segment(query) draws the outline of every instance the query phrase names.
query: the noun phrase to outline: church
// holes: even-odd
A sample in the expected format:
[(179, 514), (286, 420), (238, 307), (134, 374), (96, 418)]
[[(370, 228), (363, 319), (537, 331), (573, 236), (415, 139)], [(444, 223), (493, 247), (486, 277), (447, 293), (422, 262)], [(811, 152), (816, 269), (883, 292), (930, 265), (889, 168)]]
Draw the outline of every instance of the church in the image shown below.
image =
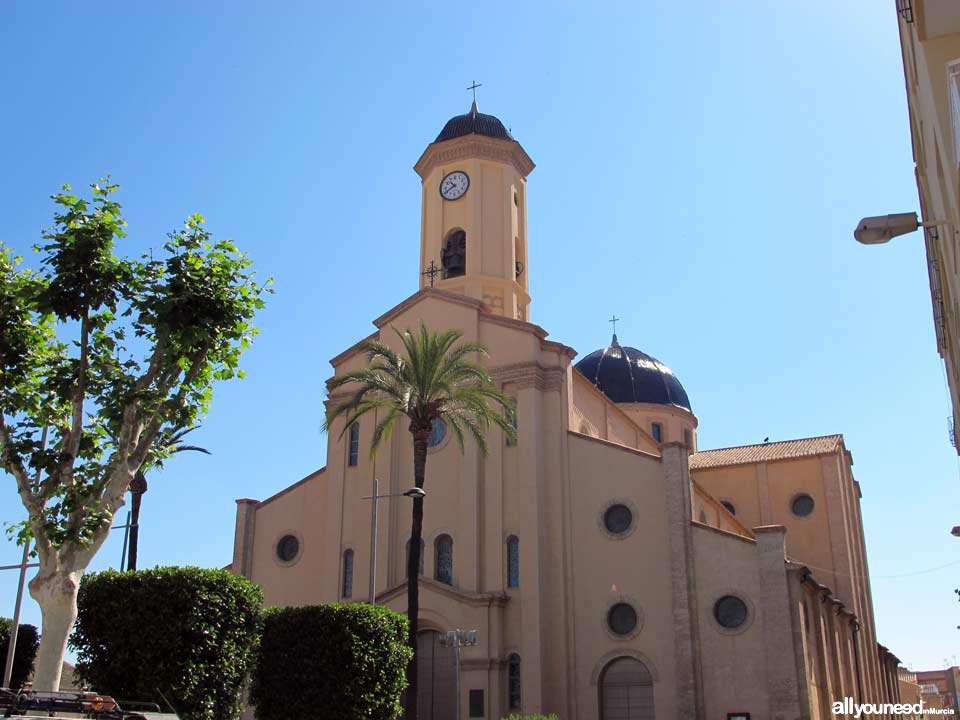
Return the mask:
[[(897, 658), (877, 640), (860, 506), (861, 489), (852, 472), (853, 460), (841, 434), (703, 451), (697, 443), (698, 419), (683, 385), (666, 364), (612, 336), (609, 346), (582, 356), (531, 321), (527, 224), (527, 180), (535, 164), (498, 118), (480, 112), (475, 101), (468, 113), (451, 118), (414, 166), (422, 182), (420, 264), (410, 272), (420, 289), (375, 319), (371, 337), (396, 346), (395, 328), (455, 329), (490, 349), (485, 363), (495, 380), (517, 403), (515, 443), (492, 428), (487, 456), (468, 442), (463, 453), (442, 423), (434, 423), (427, 460), (419, 649), (421, 719), (503, 718), (511, 714), (555, 713), (563, 720), (790, 720), (832, 717), (831, 705), (848, 697), (859, 703), (897, 702)], [(328, 435), (327, 465), (266, 500), (238, 499), (232, 571), (260, 585), (270, 606), (365, 601), (373, 584), (377, 603), (404, 613), (410, 505), (402, 493), (413, 486), (413, 454), (409, 434), (398, 429), (372, 460), (367, 455), (374, 423), (372, 418)], [(460, 683), (455, 682), (454, 650), (440, 640), (453, 629), (477, 630), (477, 642), (460, 650)], [(332, 376), (365, 365), (357, 344), (331, 359)], [(370, 502), (375, 479), (382, 499), (373, 533)], [(371, 538), (376, 537), (375, 583), (371, 583)]]

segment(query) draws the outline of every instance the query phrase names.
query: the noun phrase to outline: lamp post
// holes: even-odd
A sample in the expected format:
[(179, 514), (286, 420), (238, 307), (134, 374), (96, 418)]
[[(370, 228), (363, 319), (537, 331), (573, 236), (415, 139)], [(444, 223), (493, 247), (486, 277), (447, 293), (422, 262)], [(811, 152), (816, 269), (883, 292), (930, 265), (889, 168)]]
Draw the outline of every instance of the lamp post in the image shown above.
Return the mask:
[(446, 637), (441, 640), (442, 644), (448, 647), (453, 647), (455, 656), (455, 688), (456, 700), (455, 704), (456, 712), (455, 716), (456, 720), (460, 720), (461, 716), (460, 709), (461, 694), (460, 679), (460, 649), (464, 646), (475, 646), (478, 642), (478, 634), (477, 630), (472, 630), (465, 632), (459, 629), (447, 631)]
[(378, 491), (379, 483), (378, 478), (373, 479), (373, 495), (364, 497), (361, 499), (371, 500), (371, 537), (369, 594), (368, 603), (375, 606), (376, 565), (377, 559), (377, 514), (379, 499), (396, 497), (423, 498), (427, 495), (423, 489), (415, 487), (400, 493), (393, 493), (380, 495)]

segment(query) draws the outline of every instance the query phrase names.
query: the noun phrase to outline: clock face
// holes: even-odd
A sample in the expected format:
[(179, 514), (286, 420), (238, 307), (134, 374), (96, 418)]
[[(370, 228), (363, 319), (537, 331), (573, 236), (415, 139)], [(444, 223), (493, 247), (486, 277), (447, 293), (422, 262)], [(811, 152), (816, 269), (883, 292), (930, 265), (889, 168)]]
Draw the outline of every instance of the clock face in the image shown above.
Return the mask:
[(462, 171), (455, 171), (446, 175), (442, 180), (440, 184), (440, 193), (443, 198), (447, 200), (455, 200), (461, 197), (467, 192), (470, 182), (468, 175)]

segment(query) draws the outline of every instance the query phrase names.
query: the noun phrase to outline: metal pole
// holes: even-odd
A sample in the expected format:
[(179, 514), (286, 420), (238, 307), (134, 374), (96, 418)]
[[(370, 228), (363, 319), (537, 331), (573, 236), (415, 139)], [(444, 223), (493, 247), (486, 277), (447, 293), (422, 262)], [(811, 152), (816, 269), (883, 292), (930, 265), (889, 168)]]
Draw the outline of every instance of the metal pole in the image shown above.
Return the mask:
[(460, 661), (461, 631), (458, 628), (456, 632), (455, 643), (455, 664), (456, 710), (456, 720), (461, 720), (461, 710), (460, 706), (461, 702)]
[(370, 562), (369, 595), (369, 604), (376, 605), (375, 588), (376, 580), (377, 546), (377, 512), (379, 496), (378, 489), (378, 478), (373, 478), (373, 495), (371, 501), (372, 505), (371, 516), (371, 539)]
[[(5, 663), (2, 687), (9, 687), (11, 682), (14, 657), (17, 642), (22, 601), (29, 556), (30, 544), (29, 539), (25, 544), (22, 564), (19, 575), (19, 579), (13, 619), (9, 637), (9, 643)], [(43, 429), (41, 444), (41, 452), (45, 451), (47, 443), (49, 426)], [(35, 479), (35, 485), (40, 483), (41, 470), (38, 468)]]
[(127, 546), (131, 524), (130, 526), (131, 515), (128, 510), (125, 526), (121, 561), (120, 568), (120, 572), (124, 572), (126, 567)]

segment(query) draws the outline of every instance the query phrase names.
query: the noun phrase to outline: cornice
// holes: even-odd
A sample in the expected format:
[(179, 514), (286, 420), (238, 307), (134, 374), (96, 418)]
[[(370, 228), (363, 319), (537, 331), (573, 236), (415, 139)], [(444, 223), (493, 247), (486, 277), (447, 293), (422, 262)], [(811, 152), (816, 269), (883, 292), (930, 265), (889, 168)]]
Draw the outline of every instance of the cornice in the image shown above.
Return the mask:
[(561, 367), (546, 367), (535, 362), (525, 362), (491, 368), (490, 373), (498, 383), (509, 383), (514, 385), (520, 390), (534, 388), (540, 391), (562, 391), (565, 375), (565, 369)]
[(535, 167), (534, 163), (517, 141), (501, 140), (473, 134), (446, 141), (431, 143), (414, 166), (415, 171), (424, 180), (435, 165), (453, 162), (460, 160), (478, 158), (513, 165), (525, 179)]
[[(505, 593), (481, 593), (465, 591), (423, 576), (420, 576), (419, 583), (421, 590), (430, 590), (449, 597), (459, 602), (476, 607), (504, 607), (511, 598)], [(378, 594), (377, 599), (378, 604), (382, 604), (404, 593), (408, 582), (405, 580), (399, 584)]]

